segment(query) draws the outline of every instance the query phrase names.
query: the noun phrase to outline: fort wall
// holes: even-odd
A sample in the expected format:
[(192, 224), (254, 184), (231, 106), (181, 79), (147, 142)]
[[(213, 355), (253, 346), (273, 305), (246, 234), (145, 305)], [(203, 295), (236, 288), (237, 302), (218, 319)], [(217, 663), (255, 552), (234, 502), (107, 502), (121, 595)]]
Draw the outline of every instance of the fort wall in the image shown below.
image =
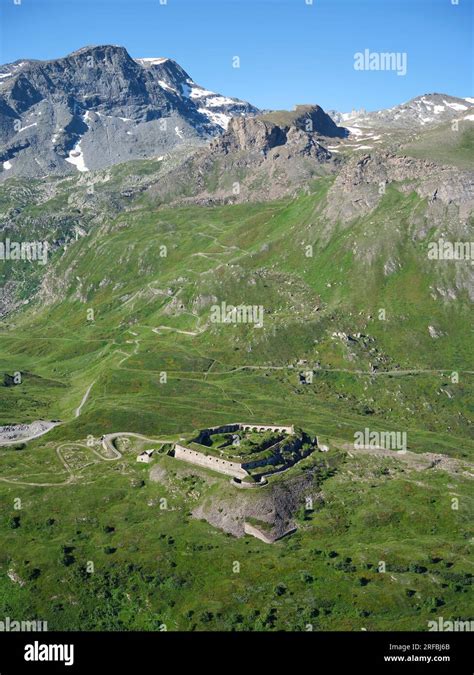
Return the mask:
[[(285, 439), (280, 441), (279, 441), (266, 450), (274, 451), (275, 455), (263, 459), (246, 462), (241, 464), (244, 469), (250, 469), (254, 468), (268, 465), (277, 464), (279, 460), (278, 453), (279, 449), (283, 444), (289, 442)], [(291, 442), (288, 449), (291, 450), (299, 449), (302, 445), (302, 440), (296, 437), (293, 442)]]
[(296, 531), (296, 527), (292, 527), (287, 530), (276, 535), (275, 533), (263, 531), (263, 530), (245, 521), (244, 524), (244, 532), (259, 539), (265, 543), (271, 544), (280, 539)]
[[(244, 479), (250, 474), (245, 470), (261, 466), (277, 464), (279, 460), (278, 454), (258, 460), (246, 462), (235, 462), (203, 453), (177, 443), (174, 448), (174, 457), (196, 465), (205, 467), (224, 474), (240, 479)], [(283, 432), (289, 434), (294, 434), (294, 426), (246, 424), (241, 422), (207, 428), (200, 431), (198, 436), (193, 440), (197, 443), (202, 443), (205, 437), (217, 433), (231, 433), (239, 430), (254, 431), (266, 431)], [(279, 441), (268, 449), (277, 451), (281, 444), (287, 442), (287, 438)], [(301, 439), (295, 438), (292, 447), (300, 447)]]
[(202, 431), (204, 432), (217, 433), (228, 433), (240, 430), (259, 431), (278, 431), (290, 434), (294, 434), (294, 425), (287, 426), (283, 425), (263, 425), (255, 423), (231, 423), (233, 424), (222, 425), (208, 428)]
[(195, 451), (178, 444), (175, 445), (174, 454), (175, 458), (179, 459), (201, 466), (238, 478), (242, 479), (248, 476), (248, 474), (242, 467), (240, 463), (230, 461), (218, 458)]
[(294, 425), (289, 426), (267, 425), (252, 424), (248, 424), (240, 423), (239, 428), (243, 430), (266, 431), (276, 431), (285, 432), (289, 434), (294, 434)]
[(218, 433), (229, 433), (237, 431), (242, 427), (239, 423), (231, 423), (233, 424), (221, 425), (217, 426), (208, 428), (203, 430), (203, 432)]
[(245, 534), (248, 534), (257, 538), (264, 542), (269, 544), (274, 543), (275, 537), (270, 534), (267, 534), (261, 530), (247, 522), (244, 522), (244, 530)]

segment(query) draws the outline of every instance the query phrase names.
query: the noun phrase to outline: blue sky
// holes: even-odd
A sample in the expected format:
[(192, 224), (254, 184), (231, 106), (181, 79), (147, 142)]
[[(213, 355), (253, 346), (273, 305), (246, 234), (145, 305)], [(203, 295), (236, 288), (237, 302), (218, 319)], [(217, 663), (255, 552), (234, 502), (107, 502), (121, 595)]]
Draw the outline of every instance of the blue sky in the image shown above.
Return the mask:
[[(164, 5), (158, 0), (22, 0), (19, 6), (12, 0), (1, 0), (0, 62), (4, 63), (23, 58), (55, 59), (88, 44), (119, 44), (125, 46), (133, 57), (167, 56), (176, 59), (198, 83), (217, 92), (242, 98), (262, 108), (291, 108), (298, 103), (317, 103), (328, 109), (348, 110), (363, 107), (369, 110), (391, 106), (423, 93), (440, 92), (463, 97), (473, 95), (472, 65), (473, 61), (472, 40), (473, 0), (459, 0), (458, 6), (450, 0), (312, 0), (262, 0), (168, 0)], [(392, 71), (358, 71), (354, 69), (354, 54), (366, 49), (375, 52), (402, 52), (407, 54), (407, 74), (403, 77)], [(240, 56), (240, 68), (232, 68), (233, 56)]]

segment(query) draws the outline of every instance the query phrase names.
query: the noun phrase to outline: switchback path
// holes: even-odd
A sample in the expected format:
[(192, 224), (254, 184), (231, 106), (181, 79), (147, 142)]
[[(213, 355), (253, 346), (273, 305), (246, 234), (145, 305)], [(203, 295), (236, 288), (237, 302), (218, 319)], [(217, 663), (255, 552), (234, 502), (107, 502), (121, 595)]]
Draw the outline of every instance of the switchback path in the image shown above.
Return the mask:
[(120, 452), (113, 446), (113, 441), (117, 438), (122, 436), (125, 437), (129, 437), (131, 436), (145, 441), (162, 445), (168, 442), (174, 442), (175, 439), (166, 438), (162, 439), (152, 438), (137, 433), (131, 432), (114, 432), (109, 434), (105, 434), (102, 439), (102, 443), (103, 447), (111, 452), (116, 453)]

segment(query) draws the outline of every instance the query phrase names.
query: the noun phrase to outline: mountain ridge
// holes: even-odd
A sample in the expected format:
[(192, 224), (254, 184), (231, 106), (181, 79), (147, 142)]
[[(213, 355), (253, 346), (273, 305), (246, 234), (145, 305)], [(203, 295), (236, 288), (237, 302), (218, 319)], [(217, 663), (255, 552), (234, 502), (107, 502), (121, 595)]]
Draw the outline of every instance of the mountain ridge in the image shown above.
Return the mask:
[[(334, 139), (336, 145), (321, 145), (333, 158), (341, 152), (340, 142), (349, 139), (341, 149), (367, 150), (383, 142), (374, 134), (382, 131), (397, 144), (401, 134), (411, 134), (459, 119), (470, 121), (473, 117), (474, 99), (461, 99), (445, 94), (424, 94), (392, 108), (373, 112), (355, 111), (351, 113), (326, 112), (318, 106), (298, 105), (293, 111), (262, 111), (245, 101), (213, 92), (197, 84), (176, 61), (168, 57), (149, 57), (133, 58), (122, 45), (95, 45), (82, 47), (63, 57), (48, 60), (22, 59), (0, 66), (0, 182), (12, 176), (40, 177), (90, 171), (137, 159), (160, 158), (177, 150), (191, 152), (215, 139), (218, 147), (235, 141), (238, 125), (228, 133), (232, 120), (256, 117), (282, 139), (292, 127), (299, 133), (312, 133), (312, 128), (326, 139)], [(241, 125), (240, 130), (247, 139), (250, 127), (262, 134), (262, 124)], [(304, 153), (312, 154), (309, 146)]]
[(0, 76), (0, 161), (3, 165), (2, 179), (12, 175), (38, 176), (101, 168), (120, 162), (164, 154), (179, 145), (198, 145), (222, 131), (233, 115), (248, 115), (257, 113), (258, 109), (245, 101), (220, 95), (196, 84), (179, 64), (167, 58), (149, 60), (133, 59), (124, 47), (106, 45), (82, 48), (62, 58), (45, 61), (22, 61), (1, 67)]
[(344, 124), (359, 127), (388, 127), (403, 129), (414, 129), (431, 125), (438, 124), (456, 119), (462, 114), (468, 114), (474, 110), (474, 99), (469, 97), (461, 98), (441, 93), (425, 93), (390, 108), (367, 112), (363, 109), (345, 113), (332, 110), (328, 112), (337, 124)]

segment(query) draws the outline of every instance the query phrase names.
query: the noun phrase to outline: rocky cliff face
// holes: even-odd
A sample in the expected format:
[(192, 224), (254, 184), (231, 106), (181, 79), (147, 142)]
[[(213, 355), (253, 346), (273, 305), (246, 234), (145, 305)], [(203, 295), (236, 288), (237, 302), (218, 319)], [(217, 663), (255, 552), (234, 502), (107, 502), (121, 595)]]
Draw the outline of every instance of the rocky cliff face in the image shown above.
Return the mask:
[(255, 152), (266, 156), (270, 150), (283, 145), (303, 146), (307, 154), (317, 154), (322, 145), (316, 141), (337, 137), (344, 137), (348, 134), (345, 129), (336, 125), (330, 117), (317, 105), (296, 106), (294, 111), (278, 111), (249, 118), (235, 118), (231, 120), (227, 132), (221, 137), (216, 139), (210, 146), (217, 152), (222, 152), (226, 154), (232, 152)]
[(85, 47), (64, 58), (50, 61), (23, 61), (0, 67), (0, 167), (0, 180), (15, 175), (38, 176), (92, 170), (132, 159), (159, 156), (178, 146), (199, 144), (224, 130), (232, 116), (258, 113), (257, 109), (243, 101), (218, 95), (197, 85), (179, 65), (169, 58), (133, 59), (122, 46)]
[(355, 217), (367, 213), (376, 207), (383, 195), (385, 186), (396, 181), (401, 191), (409, 192), (415, 190), (420, 197), (427, 200), (431, 216), (435, 221), (437, 212), (449, 208), (457, 211), (459, 224), (466, 224), (474, 207), (474, 173), (470, 171), (461, 171), (452, 167), (444, 166), (428, 161), (405, 156), (400, 156), (385, 152), (375, 152), (361, 156), (355, 156), (344, 165), (337, 177), (329, 194), (327, 214), (332, 220), (340, 220), (348, 222)]
[(179, 202), (190, 201), (195, 203), (236, 202), (277, 198), (289, 193), (297, 192), (311, 179), (335, 171), (338, 161), (326, 147), (332, 137), (345, 137), (346, 130), (336, 126), (320, 106), (299, 106), (292, 112), (284, 111), (249, 117), (233, 117), (225, 133), (211, 141), (208, 147), (199, 150), (166, 176), (161, 176), (159, 182), (150, 188), (149, 193), (159, 199), (168, 200), (175, 196)]
[(265, 154), (274, 147), (283, 145), (286, 141), (286, 135), (277, 125), (264, 121), (260, 118), (254, 118), (246, 120), (242, 119), (238, 120), (231, 120), (227, 132), (220, 138), (211, 143), (211, 147), (215, 153), (223, 152), (225, 154), (241, 151), (248, 152), (253, 152)]
[(222, 499), (216, 499), (198, 505), (192, 512), (193, 518), (204, 519), (212, 525), (237, 537), (242, 537), (245, 533), (245, 519), (250, 518), (255, 518), (271, 527), (272, 538), (278, 538), (282, 536), (289, 530), (296, 526), (295, 515), (306, 497), (311, 497), (317, 509), (324, 503), (323, 493), (319, 489), (317, 474), (308, 472), (305, 476), (299, 477), (284, 483), (272, 485), (262, 490), (256, 489), (250, 494), (232, 487)]

